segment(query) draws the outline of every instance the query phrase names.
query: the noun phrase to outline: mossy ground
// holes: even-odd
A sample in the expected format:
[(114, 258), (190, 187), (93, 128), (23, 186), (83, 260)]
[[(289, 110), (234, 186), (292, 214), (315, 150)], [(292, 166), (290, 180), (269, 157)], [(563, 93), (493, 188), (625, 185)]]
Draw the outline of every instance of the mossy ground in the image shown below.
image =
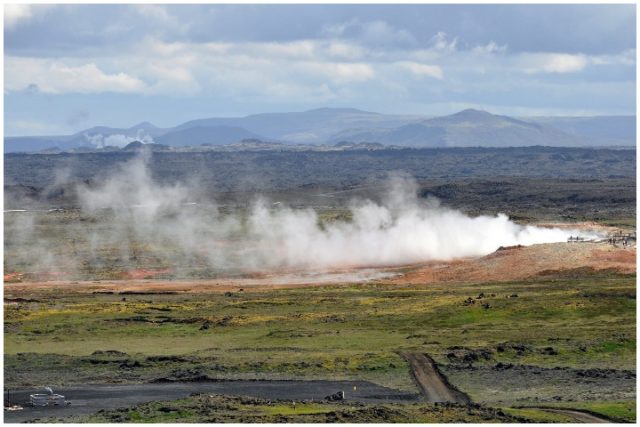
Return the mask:
[[(562, 405), (590, 410), (626, 420), (636, 417), (627, 408), (635, 402), (635, 380), (624, 380), (623, 392), (613, 395), (599, 385), (616, 386), (615, 379), (596, 379), (596, 383), (575, 379), (577, 370), (622, 370), (635, 377), (635, 276), (607, 272), (576, 277), (506, 283), (426, 285), (359, 284), (308, 288), (225, 293), (152, 295), (84, 294), (57, 290), (22, 292), (20, 296), (30, 301), (5, 303), (5, 385), (10, 387), (100, 382), (142, 382), (162, 377), (185, 378), (197, 372), (215, 378), (321, 379), (352, 379), (367, 380), (398, 389), (416, 391), (407, 366), (396, 352), (402, 349), (429, 353), (450, 376), (451, 382), (477, 400), (508, 407), (519, 403), (552, 402), (554, 396), (574, 393), (577, 397)], [(542, 384), (532, 382), (533, 374), (519, 377), (491, 374), (498, 363), (548, 370), (559, 368), (570, 370)], [(458, 368), (463, 361), (452, 359), (451, 353), (487, 351), (489, 356), (471, 360), (472, 369)], [(490, 396), (483, 392), (488, 385), (497, 392)], [(478, 302), (468, 306), (463, 302), (470, 297)]]

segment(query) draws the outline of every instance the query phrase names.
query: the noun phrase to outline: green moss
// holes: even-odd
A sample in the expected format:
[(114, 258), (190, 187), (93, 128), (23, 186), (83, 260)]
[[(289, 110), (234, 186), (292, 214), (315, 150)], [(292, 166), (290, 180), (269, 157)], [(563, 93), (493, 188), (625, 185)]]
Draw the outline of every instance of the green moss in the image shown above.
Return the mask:
[(530, 422), (541, 423), (570, 423), (574, 422), (574, 419), (568, 416), (560, 414), (548, 412), (540, 409), (520, 408), (504, 408), (503, 411), (508, 414), (526, 419)]
[[(88, 294), (33, 290), (24, 296), (40, 302), (11, 305), (5, 312), (5, 382), (10, 387), (52, 383), (57, 384), (148, 381), (169, 375), (175, 371), (192, 369), (215, 378), (306, 379), (366, 380), (408, 391), (416, 390), (407, 365), (396, 352), (403, 349), (427, 352), (445, 368), (450, 362), (447, 356), (452, 346), (492, 350), (491, 359), (474, 362), (479, 366), (502, 362), (546, 367), (635, 369), (635, 277), (605, 272), (569, 278), (499, 283), (394, 286), (376, 283), (250, 292), (160, 295), (126, 295)], [(127, 354), (119, 357), (140, 364), (134, 369), (122, 369), (119, 363), (91, 363), (93, 351), (116, 350)], [(535, 390), (544, 399), (561, 393), (566, 384), (550, 382), (546, 389)], [(521, 355), (511, 348), (499, 353), (496, 346), (505, 342), (525, 345), (528, 350)], [(182, 361), (153, 362), (146, 358), (161, 355), (182, 356)], [(486, 296), (469, 307), (463, 304), (466, 299), (482, 293)], [(464, 389), (473, 391), (473, 385), (460, 382)], [(545, 354), (546, 347), (552, 347), (557, 354)], [(489, 303), (490, 309), (481, 308), (481, 303)], [(507, 298), (515, 292), (519, 298)]]

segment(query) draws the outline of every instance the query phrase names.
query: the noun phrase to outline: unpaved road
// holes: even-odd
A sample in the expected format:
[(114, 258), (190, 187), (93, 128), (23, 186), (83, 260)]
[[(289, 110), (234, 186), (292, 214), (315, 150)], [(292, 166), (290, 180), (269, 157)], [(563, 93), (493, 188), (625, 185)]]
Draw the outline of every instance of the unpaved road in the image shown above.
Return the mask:
[(433, 360), (427, 355), (422, 353), (400, 352), (399, 354), (408, 362), (411, 368), (413, 376), (428, 402), (442, 402), (471, 403), (471, 399), (465, 394), (451, 386), (446, 378), (437, 368)]
[(611, 423), (612, 421), (602, 417), (600, 417), (590, 413), (577, 410), (569, 409), (556, 409), (540, 407), (535, 408), (531, 407), (530, 409), (536, 409), (541, 410), (547, 412), (560, 414), (568, 416), (578, 422), (585, 423)]
[[(47, 417), (65, 417), (75, 415), (91, 414), (103, 409), (113, 409), (131, 406), (147, 402), (173, 400), (186, 397), (193, 393), (203, 393), (245, 396), (276, 400), (323, 400), (326, 396), (344, 390), (346, 401), (369, 403), (396, 402), (416, 402), (420, 399), (419, 395), (388, 388), (365, 381), (216, 381), (214, 382), (186, 382), (116, 385), (103, 385), (63, 387), (54, 387), (55, 392), (64, 395), (71, 405), (62, 407), (53, 407), (37, 408), (26, 406), (29, 399), (29, 394), (45, 392), (37, 389), (14, 391), (10, 391), (11, 403), (23, 405), (25, 409), (18, 411), (4, 411), (4, 421), (9, 423), (24, 422)], [(5, 402), (8, 397), (5, 390)]]

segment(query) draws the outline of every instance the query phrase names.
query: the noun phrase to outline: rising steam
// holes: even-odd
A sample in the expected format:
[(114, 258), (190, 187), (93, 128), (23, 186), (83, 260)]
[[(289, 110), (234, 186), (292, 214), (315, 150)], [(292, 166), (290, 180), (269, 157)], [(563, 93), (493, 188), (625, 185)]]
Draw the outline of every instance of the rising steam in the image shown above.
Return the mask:
[[(194, 204), (193, 200), (198, 191), (196, 187), (182, 184), (160, 185), (152, 179), (144, 158), (140, 157), (126, 164), (97, 187), (80, 187), (79, 192), (80, 203), (85, 212), (94, 213), (107, 209), (114, 214), (108, 227), (89, 237), (96, 252), (102, 245), (117, 247), (123, 258), (137, 262), (136, 247), (155, 248), (155, 256), (176, 270), (191, 265), (204, 263), (213, 269), (224, 270), (251, 271), (280, 268), (295, 269), (328, 269), (346, 267), (387, 266), (434, 260), (449, 260), (455, 258), (487, 255), (501, 246), (520, 245), (566, 241), (569, 236), (578, 234), (576, 230), (566, 230), (519, 225), (509, 220), (506, 215), (469, 217), (458, 211), (441, 206), (436, 199), (421, 200), (416, 196), (417, 188), (413, 181), (401, 178), (392, 179), (383, 201), (378, 203), (368, 200), (353, 200), (349, 208), (353, 219), (349, 221), (322, 222), (313, 209), (293, 209), (258, 198), (244, 214), (224, 215), (213, 205)], [(168, 253), (160, 248), (175, 248)]]

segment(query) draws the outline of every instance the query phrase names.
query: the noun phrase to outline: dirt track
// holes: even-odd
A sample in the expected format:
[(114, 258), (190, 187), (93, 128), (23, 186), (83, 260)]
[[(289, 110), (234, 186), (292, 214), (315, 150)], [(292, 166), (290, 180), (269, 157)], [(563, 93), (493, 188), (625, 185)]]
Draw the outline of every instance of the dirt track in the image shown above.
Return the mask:
[(456, 389), (451, 386), (444, 375), (440, 373), (432, 359), (427, 355), (422, 353), (400, 352), (399, 354), (408, 362), (412, 370), (412, 374), (423, 394), (428, 402), (442, 402), (467, 403), (471, 402), (470, 398), (465, 394)]
[(611, 423), (611, 421), (605, 418), (594, 415), (590, 413), (577, 410), (569, 409), (558, 409), (544, 408), (529, 408), (532, 409), (537, 409), (542, 410), (546, 412), (555, 413), (568, 416), (578, 422), (585, 423)]

